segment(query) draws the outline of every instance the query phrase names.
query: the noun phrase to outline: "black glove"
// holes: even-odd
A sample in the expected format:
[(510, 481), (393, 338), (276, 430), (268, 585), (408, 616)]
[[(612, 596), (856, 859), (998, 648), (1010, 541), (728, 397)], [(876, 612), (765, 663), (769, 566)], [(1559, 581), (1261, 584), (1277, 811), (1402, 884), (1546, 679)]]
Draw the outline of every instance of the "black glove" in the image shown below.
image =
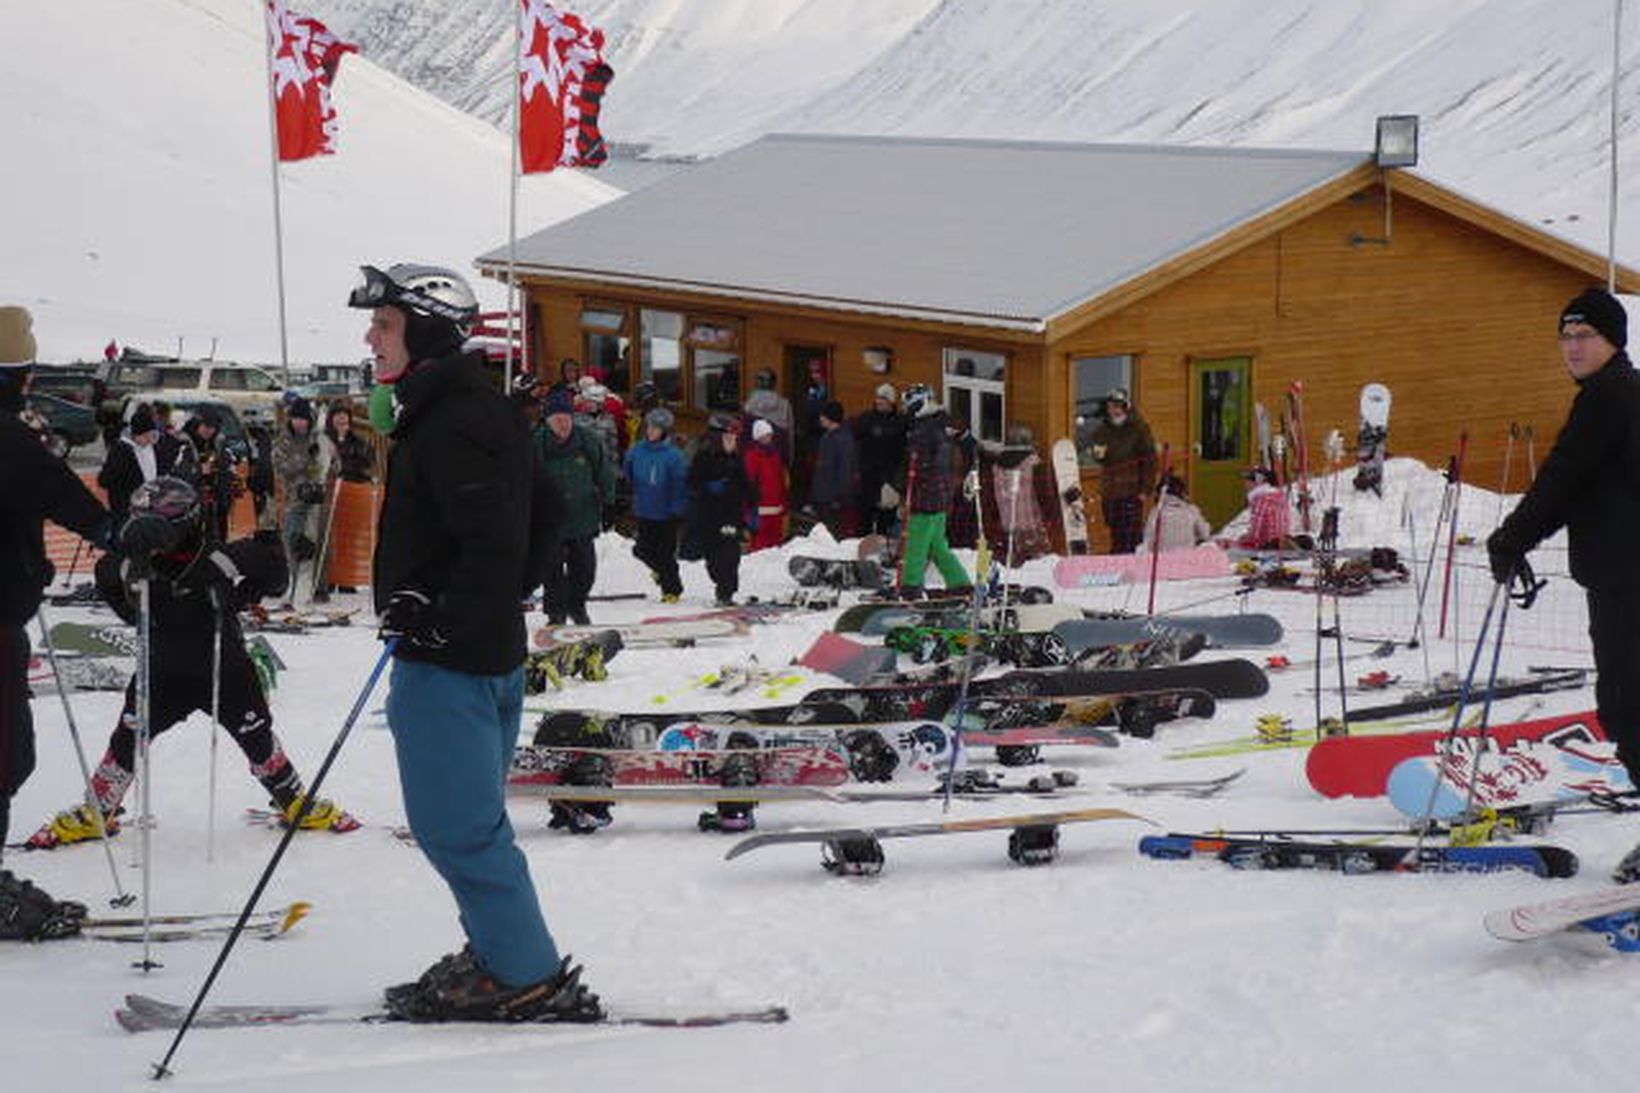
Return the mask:
[(1487, 541), (1488, 558), (1491, 571), (1495, 581), (1500, 584), (1508, 585), (1512, 580), (1525, 566), (1526, 554), (1499, 531), (1494, 531)]
[(306, 504), (315, 504), (322, 503), (325, 499), (325, 492), (323, 486), (316, 482), (303, 482), (296, 485), (295, 492), (297, 501)]
[(129, 557), (145, 559), (154, 553), (169, 549), (176, 544), (181, 534), (181, 529), (163, 517), (150, 513), (140, 513), (129, 518), (121, 528), (117, 536), (118, 551)]
[(446, 646), (447, 640), (438, 628), (433, 604), (425, 594), (416, 590), (401, 590), (392, 594), (385, 610), (381, 615), (378, 635), (381, 639), (396, 638), (425, 649), (437, 649)]
[(230, 557), (221, 550), (212, 550), (201, 554), (173, 580), (173, 590), (182, 597), (205, 593), (218, 608), (232, 602), (232, 591), (244, 578)]

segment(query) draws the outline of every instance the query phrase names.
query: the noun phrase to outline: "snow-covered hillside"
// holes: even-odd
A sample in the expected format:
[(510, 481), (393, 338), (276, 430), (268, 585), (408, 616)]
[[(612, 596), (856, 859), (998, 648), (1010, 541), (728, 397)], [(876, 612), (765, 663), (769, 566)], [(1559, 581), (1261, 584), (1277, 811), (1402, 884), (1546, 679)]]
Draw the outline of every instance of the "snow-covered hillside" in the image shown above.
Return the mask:
[[(216, 338), (219, 358), (268, 361), (278, 356), (262, 5), (242, 0), (93, 0), (72, 4), (21, 0), (0, 5), (0, 39), (7, 51), (0, 120), (5, 146), (0, 208), (0, 301), (33, 308), (43, 360), (97, 357), (109, 338), (154, 350), (206, 355)], [(292, 360), (355, 360), (364, 357), (361, 318), (344, 306), (359, 264), (411, 259), (469, 269), (473, 255), (506, 240), (509, 151), (504, 135), (355, 55), (344, 60), (335, 93), (341, 121), (340, 154), (281, 167)], [(584, 174), (565, 172), (525, 180), (520, 222), (536, 227), (602, 203), (616, 192)], [(493, 285), (485, 294), (496, 305), (505, 295)]]
[[(711, 155), (769, 130), (1078, 140), (1370, 148), (1377, 114), (1414, 113), (1423, 118), (1423, 170), (1442, 182), (1601, 251), (1605, 246), (1606, 144), (1613, 0), (1136, 0), (582, 0), (566, 5), (605, 29), (617, 78), (605, 103), (605, 136), (672, 154)], [(382, 62), (456, 103), (498, 119), (506, 110), (512, 0), (313, 0), (312, 6), (362, 38)], [(1624, 109), (1625, 204), (1640, 197), (1640, 113)], [(1620, 253), (1640, 254), (1640, 219), (1620, 225)], [(1626, 64), (1640, 51), (1640, 17), (1630, 15)]]

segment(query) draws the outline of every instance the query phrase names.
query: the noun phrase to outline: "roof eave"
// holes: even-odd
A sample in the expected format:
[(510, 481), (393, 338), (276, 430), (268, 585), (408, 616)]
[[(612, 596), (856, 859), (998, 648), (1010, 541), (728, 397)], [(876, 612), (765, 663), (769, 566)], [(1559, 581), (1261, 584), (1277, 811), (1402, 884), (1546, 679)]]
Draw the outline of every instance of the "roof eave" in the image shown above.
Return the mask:
[[(750, 300), (831, 311), (940, 323), (975, 326), (1040, 335), (1048, 329), (1048, 320), (1040, 317), (948, 309), (898, 302), (834, 297), (689, 280), (654, 277), (596, 269), (521, 263), (516, 266), (517, 275), (593, 282), (620, 288), (685, 292), (736, 300)], [(511, 268), (507, 262), (479, 259), (477, 264), (482, 274), (505, 280)]]

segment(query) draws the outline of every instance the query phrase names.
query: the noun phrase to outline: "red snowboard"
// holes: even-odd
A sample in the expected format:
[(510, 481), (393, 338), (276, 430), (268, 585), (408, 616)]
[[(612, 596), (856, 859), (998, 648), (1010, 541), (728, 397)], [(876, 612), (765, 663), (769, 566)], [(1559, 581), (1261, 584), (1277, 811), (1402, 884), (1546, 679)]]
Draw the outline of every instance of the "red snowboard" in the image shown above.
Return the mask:
[[(1335, 737), (1324, 740), (1310, 749), (1306, 763), (1306, 775), (1313, 788), (1327, 797), (1355, 796), (1371, 797), (1384, 795), (1390, 773), (1403, 759), (1432, 754), (1446, 731), (1435, 730), (1391, 734)], [(1593, 710), (1531, 721), (1488, 727), (1486, 737), (1498, 747), (1507, 747), (1519, 741), (1544, 741), (1556, 744), (1606, 739)], [(1478, 735), (1478, 729), (1459, 729), (1459, 736), (1470, 737)]]

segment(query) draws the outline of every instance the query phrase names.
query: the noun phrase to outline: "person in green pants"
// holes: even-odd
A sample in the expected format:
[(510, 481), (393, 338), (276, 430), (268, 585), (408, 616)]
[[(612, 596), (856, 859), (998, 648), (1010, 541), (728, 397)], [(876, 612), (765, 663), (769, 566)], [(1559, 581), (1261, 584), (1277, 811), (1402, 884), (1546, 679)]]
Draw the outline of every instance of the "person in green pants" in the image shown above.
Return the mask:
[(922, 595), (923, 579), (928, 563), (932, 560), (948, 590), (964, 590), (971, 587), (971, 578), (951, 550), (946, 533), (946, 517), (955, 488), (956, 453), (947, 431), (947, 412), (926, 384), (914, 384), (902, 395), (902, 408), (912, 419), (908, 444), (908, 519), (905, 531), (900, 586), (905, 598), (914, 599)]

